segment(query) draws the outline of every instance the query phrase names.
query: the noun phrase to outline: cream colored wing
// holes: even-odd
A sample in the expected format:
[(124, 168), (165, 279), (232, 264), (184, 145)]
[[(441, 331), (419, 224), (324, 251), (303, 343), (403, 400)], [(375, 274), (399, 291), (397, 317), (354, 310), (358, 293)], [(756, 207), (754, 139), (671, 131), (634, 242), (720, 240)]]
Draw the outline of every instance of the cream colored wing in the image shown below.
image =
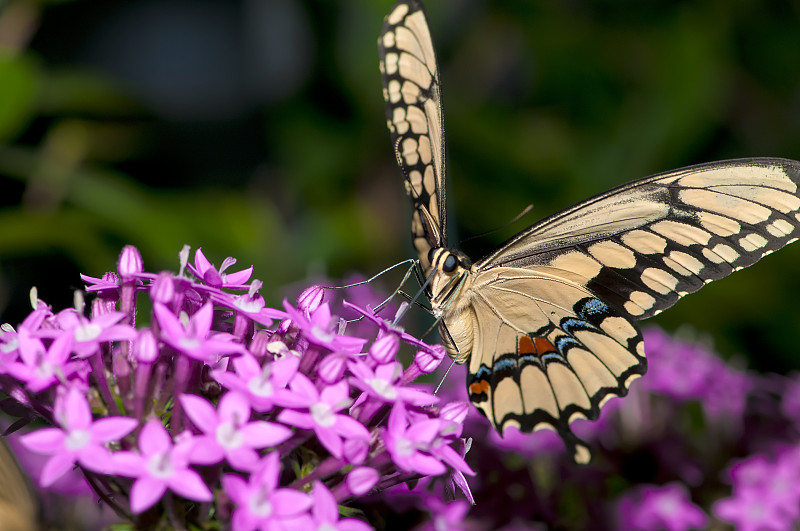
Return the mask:
[(439, 73), (427, 19), (421, 3), (415, 0), (399, 1), (386, 18), (378, 43), (387, 120), (398, 164), (404, 174), (406, 190), (413, 204), (412, 237), (421, 265), (426, 272), (429, 268), (428, 253), (430, 249), (446, 246), (445, 155), (445, 139)]
[(22, 471), (17, 462), (13, 453), (4, 437), (0, 437), (0, 529), (11, 531), (31, 531), (39, 528), (38, 523), (38, 503), (27, 478)]
[(645, 372), (646, 365), (641, 334), (630, 321), (616, 312), (580, 283), (580, 277), (571, 278), (560, 271), (545, 267), (517, 268), (499, 267), (478, 274), (466, 295), (471, 300), (469, 311), (461, 315), (459, 322), (445, 321), (456, 337), (472, 328), (472, 352), (469, 363), (468, 391), (470, 399), (501, 433), (506, 426), (514, 425), (524, 432), (547, 428), (556, 430), (569, 448), (575, 461), (581, 463), (589, 462), (589, 449), (572, 432), (569, 425), (576, 418), (596, 419), (603, 404), (608, 398), (627, 394), (630, 383)]
[(673, 305), (679, 298), (756, 261), (798, 238), (800, 222), (800, 198), (798, 194), (800, 163), (784, 159), (754, 158), (702, 164), (656, 175), (625, 185), (590, 199), (540, 222), (523, 231), (476, 264), (480, 271), (498, 267), (551, 267), (580, 274), (584, 285), (596, 296), (628, 317), (638, 319), (649, 317)]

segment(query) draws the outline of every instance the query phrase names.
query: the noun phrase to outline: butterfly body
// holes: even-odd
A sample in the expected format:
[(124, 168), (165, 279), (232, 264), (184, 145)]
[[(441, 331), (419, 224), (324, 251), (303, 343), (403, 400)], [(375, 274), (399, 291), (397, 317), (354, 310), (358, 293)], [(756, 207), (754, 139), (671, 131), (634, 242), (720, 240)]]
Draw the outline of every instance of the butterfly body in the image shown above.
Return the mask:
[(387, 17), (379, 43), (387, 121), (412, 207), (412, 239), (423, 275), (430, 280), (425, 288), (451, 358), (468, 366), (467, 386), (470, 399), (499, 431), (513, 425), (525, 432), (546, 428), (558, 431), (577, 462), (589, 461), (589, 449), (571, 432), (570, 423), (577, 418), (596, 419), (608, 398), (626, 395), (631, 382), (646, 372), (645, 346), (635, 321), (655, 315), (706, 284), (749, 265), (800, 237), (800, 162), (776, 158), (751, 158), (700, 164), (639, 179), (596, 196), (530, 226), (475, 263), (448, 245), (445, 202), (444, 130), (438, 69), (423, 7), (418, 0), (401, 0)]

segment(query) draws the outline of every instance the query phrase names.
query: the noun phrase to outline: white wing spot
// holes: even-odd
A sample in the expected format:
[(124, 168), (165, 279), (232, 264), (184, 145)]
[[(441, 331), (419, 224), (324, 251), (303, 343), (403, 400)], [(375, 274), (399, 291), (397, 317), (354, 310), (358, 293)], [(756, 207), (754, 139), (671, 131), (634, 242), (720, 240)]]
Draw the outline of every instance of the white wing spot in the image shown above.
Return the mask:
[(642, 281), (647, 287), (660, 294), (665, 295), (674, 291), (678, 284), (679, 280), (674, 276), (666, 271), (653, 267), (643, 270), (641, 276)]
[(709, 212), (701, 211), (696, 213), (702, 227), (719, 236), (725, 237), (740, 233), (741, 227), (739, 222), (730, 218)]
[(687, 246), (694, 244), (698, 244), (706, 245), (712, 236), (710, 233), (700, 228), (683, 223), (671, 220), (665, 220), (653, 224), (650, 229), (665, 237), (674, 241), (680, 245)]
[(750, 233), (739, 240), (739, 244), (745, 251), (750, 252), (760, 249), (764, 247), (768, 244), (768, 240), (759, 234), (755, 233)]
[(636, 251), (645, 254), (662, 254), (666, 247), (667, 241), (662, 237), (647, 231), (641, 230), (633, 230), (622, 235), (621, 239), (624, 244)]
[(610, 267), (626, 269), (633, 268), (636, 264), (636, 258), (634, 253), (629, 249), (613, 241), (603, 241), (590, 246), (588, 250), (590, 254), (604, 265)]

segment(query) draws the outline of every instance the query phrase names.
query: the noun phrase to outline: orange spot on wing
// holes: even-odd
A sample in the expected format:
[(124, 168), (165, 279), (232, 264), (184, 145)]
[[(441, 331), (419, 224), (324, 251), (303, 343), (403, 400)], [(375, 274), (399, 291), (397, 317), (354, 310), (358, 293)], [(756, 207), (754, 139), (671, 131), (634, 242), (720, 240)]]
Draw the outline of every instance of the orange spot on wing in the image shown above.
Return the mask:
[(540, 355), (549, 352), (557, 351), (556, 350), (555, 346), (548, 340), (544, 338), (540, 337), (534, 338), (535, 346), (536, 350)]
[(473, 395), (486, 394), (489, 390), (489, 382), (485, 380), (481, 380), (472, 383), (469, 387), (469, 393)]
[(548, 340), (542, 337), (536, 337), (532, 338), (527, 335), (519, 337), (518, 346), (518, 355), (531, 354), (541, 355), (543, 354), (556, 351), (555, 346)]
[(519, 338), (518, 350), (518, 354), (536, 354), (537, 350), (531, 337), (527, 335), (524, 335)]

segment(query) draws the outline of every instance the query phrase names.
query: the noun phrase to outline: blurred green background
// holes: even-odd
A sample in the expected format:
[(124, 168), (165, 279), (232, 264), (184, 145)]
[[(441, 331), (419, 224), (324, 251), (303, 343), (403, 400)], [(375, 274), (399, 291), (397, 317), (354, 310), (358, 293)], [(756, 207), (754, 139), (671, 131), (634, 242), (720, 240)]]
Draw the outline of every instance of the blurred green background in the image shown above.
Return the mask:
[[(269, 302), (278, 303), (287, 286), (321, 274), (339, 277), (355, 272), (368, 275), (411, 255), (408, 207), (384, 123), (376, 41), (391, 1), (242, 0), (50, 1), (0, 0), (0, 317), (16, 325), (27, 313), (30, 286), (57, 309), (71, 305), (80, 272), (97, 276), (113, 268), (124, 243), (139, 247), (148, 270), (175, 269), (181, 245), (201, 246), (215, 264), (230, 255), (255, 268)], [(449, 194), (452, 242), (504, 225), (531, 202), (535, 211), (519, 223), (462, 245), (475, 258), (533, 221), (628, 180), (690, 164), (727, 158), (769, 155), (800, 159), (800, 3), (756, 0), (544, 2), (525, 1), (429, 1), (428, 9), (442, 73), (450, 168)], [(800, 367), (799, 245), (794, 245), (680, 303), (655, 321), (672, 330), (686, 323), (711, 337), (724, 354), (747, 356), (750, 367), (783, 372)]]

